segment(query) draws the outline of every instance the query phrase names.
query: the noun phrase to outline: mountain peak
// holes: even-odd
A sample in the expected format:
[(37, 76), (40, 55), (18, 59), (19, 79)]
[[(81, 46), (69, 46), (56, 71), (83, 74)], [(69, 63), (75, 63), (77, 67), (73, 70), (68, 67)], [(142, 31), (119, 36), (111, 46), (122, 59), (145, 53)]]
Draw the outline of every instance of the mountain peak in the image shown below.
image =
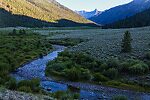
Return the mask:
[(99, 16), (95, 16), (89, 19), (99, 24), (103, 24), (103, 25), (112, 23), (116, 21), (121, 20), (134, 15), (139, 12), (143, 11), (149, 8), (150, 8), (150, 0), (131, 0), (133, 1), (127, 4), (122, 5), (114, 7), (104, 11), (100, 14), (97, 15)]
[(82, 16), (86, 18), (90, 18), (97, 15), (101, 13), (102, 12), (97, 10), (99, 9), (96, 9), (92, 11), (84, 11), (86, 10), (78, 11), (74, 11), (77, 13)]

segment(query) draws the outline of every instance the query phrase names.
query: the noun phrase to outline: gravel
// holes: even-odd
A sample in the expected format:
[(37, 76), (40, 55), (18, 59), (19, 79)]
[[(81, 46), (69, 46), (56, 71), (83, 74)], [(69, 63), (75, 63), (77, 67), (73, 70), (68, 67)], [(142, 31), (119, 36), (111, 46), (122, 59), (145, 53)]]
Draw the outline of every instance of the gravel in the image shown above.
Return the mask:
[(21, 92), (8, 90), (5, 89), (5, 90), (0, 91), (0, 100), (55, 100), (51, 97), (42, 95), (36, 95), (28, 93)]

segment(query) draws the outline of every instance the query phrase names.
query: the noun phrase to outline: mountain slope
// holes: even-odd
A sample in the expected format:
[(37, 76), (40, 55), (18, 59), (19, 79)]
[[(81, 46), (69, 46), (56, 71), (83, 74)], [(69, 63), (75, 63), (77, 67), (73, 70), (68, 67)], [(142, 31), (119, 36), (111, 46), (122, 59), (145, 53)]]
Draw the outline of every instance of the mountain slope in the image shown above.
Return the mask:
[(118, 6), (105, 11), (100, 14), (101, 15), (95, 16), (89, 19), (99, 24), (103, 24), (103, 25), (112, 23), (119, 20), (124, 19), (127, 17), (129, 17), (136, 14), (137, 13), (138, 13), (147, 9), (150, 7), (150, 0), (133, 0), (133, 1), (127, 4)]
[(126, 28), (137, 27), (150, 26), (150, 9), (148, 9), (144, 11), (136, 14), (136, 15), (130, 17), (123, 20), (118, 21), (108, 25), (104, 26), (104, 28)]
[[(12, 13), (12, 15), (24, 16), (28, 17), (41, 21), (45, 21), (45, 23), (50, 22), (55, 24), (62, 20), (69, 21), (70, 24), (71, 22), (83, 24), (92, 23), (92, 22), (86, 19), (75, 13), (71, 10), (63, 6), (54, 0), (1, 0), (0, 3), (0, 8), (2, 8), (11, 13)], [(0, 16), (1, 18), (1, 14)], [(16, 20), (17, 22), (17, 19)]]
[(88, 18), (86, 19), (93, 17), (93, 16), (97, 16), (97, 15), (101, 14), (101, 11), (98, 11), (96, 8), (95, 10), (88, 12), (84, 10), (80, 11), (75, 11), (75, 12), (83, 17)]

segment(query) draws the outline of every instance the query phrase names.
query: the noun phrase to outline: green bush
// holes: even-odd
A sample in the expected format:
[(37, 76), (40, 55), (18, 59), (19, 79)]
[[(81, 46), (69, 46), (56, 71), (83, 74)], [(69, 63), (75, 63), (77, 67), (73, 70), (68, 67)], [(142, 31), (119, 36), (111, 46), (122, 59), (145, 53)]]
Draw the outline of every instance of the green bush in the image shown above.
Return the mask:
[(17, 89), (17, 83), (16, 79), (12, 78), (6, 83), (6, 87), (9, 89), (13, 90)]
[(78, 100), (80, 95), (77, 93), (72, 93), (69, 91), (64, 91), (66, 92), (62, 91), (58, 91), (54, 93), (53, 92), (52, 96), (57, 99), (60, 100), (73, 100), (77, 99)]
[(6, 63), (1, 62), (3, 63), (0, 63), (0, 77), (2, 77), (8, 74), (9, 70), (9, 67), (10, 65)]
[(18, 91), (30, 93), (32, 92), (31, 88), (26, 86), (22, 86), (18, 88)]
[(112, 80), (110, 81), (109, 81), (105, 84), (112, 86), (120, 86), (121, 82), (116, 81)]
[(118, 76), (118, 70), (114, 68), (110, 68), (104, 72), (104, 75), (110, 78), (111, 79), (116, 79)]
[(129, 70), (130, 74), (135, 75), (139, 75), (147, 73), (149, 70), (149, 68), (147, 64), (143, 63), (139, 63), (134, 65), (130, 67), (129, 66)]
[(149, 60), (150, 60), (150, 52), (148, 52), (145, 54), (145, 58)]
[(110, 67), (106, 64), (108, 63), (102, 63), (99, 68), (99, 71), (103, 72), (103, 71), (108, 69)]
[(77, 99), (76, 100), (80, 98), (80, 94), (79, 93), (75, 93), (74, 95), (73, 93), (73, 99)]
[(126, 96), (121, 96), (120, 94), (119, 96), (115, 96), (111, 99), (114, 100), (128, 100)]
[(52, 71), (50, 70), (58, 71), (58, 72), (63, 70), (64, 68), (63, 64), (61, 63), (55, 63), (51, 64), (49, 63), (47, 67), (47, 71)]
[(122, 62), (120, 65), (120, 71), (124, 73), (128, 73), (129, 71), (129, 67), (132, 66), (128, 63), (130, 62)]
[[(20, 30), (20, 33), (19, 31), (14, 29), (10, 34), (0, 34), (0, 68), (0, 84), (7, 85), (8, 85), (8, 88), (15, 89), (10, 85), (13, 85), (15, 82), (11, 80), (8, 79), (7, 75), (8, 77), (9, 73), (15, 70), (21, 65), (27, 62), (28, 61), (32, 60), (33, 58), (38, 57), (40, 53), (45, 54), (46, 54), (48, 49), (49, 51), (52, 47), (50, 43), (49, 44), (49, 40), (45, 39), (45, 36), (40, 35), (32, 33), (25, 32), (25, 30)], [(37, 41), (41, 41), (42, 39), (42, 43), (40, 44), (37, 43), (39, 42)], [(38, 45), (38, 47), (36, 46)]]
[(89, 70), (87, 69), (80, 68), (78, 67), (79, 68), (73, 67), (70, 69), (65, 69), (64, 72), (65, 77), (71, 81), (75, 81), (84, 80), (90, 80), (91, 79), (91, 75)]
[(97, 82), (104, 82), (108, 81), (108, 78), (103, 75), (99, 73), (95, 73), (93, 76), (93, 80)]
[(23, 80), (18, 83), (18, 88), (23, 87), (30, 87), (30, 89), (34, 92), (39, 92), (40, 90), (39, 85), (40, 87), (40, 80), (38, 79), (34, 79), (30, 80)]
[(108, 66), (112, 68), (116, 68), (120, 67), (120, 63), (118, 59), (114, 58), (113, 59), (109, 59), (107, 62)]

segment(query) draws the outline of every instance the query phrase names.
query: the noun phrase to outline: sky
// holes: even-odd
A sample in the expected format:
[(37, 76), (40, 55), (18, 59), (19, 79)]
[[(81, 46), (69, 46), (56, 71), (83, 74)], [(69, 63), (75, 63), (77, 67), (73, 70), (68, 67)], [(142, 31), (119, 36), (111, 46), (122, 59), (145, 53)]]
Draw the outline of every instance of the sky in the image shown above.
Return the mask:
[(131, 2), (133, 0), (55, 0), (57, 1), (63, 5), (73, 10), (79, 10), (77, 11), (83, 10), (90, 11), (96, 9), (101, 10), (99, 11), (103, 11), (110, 8), (120, 5)]

